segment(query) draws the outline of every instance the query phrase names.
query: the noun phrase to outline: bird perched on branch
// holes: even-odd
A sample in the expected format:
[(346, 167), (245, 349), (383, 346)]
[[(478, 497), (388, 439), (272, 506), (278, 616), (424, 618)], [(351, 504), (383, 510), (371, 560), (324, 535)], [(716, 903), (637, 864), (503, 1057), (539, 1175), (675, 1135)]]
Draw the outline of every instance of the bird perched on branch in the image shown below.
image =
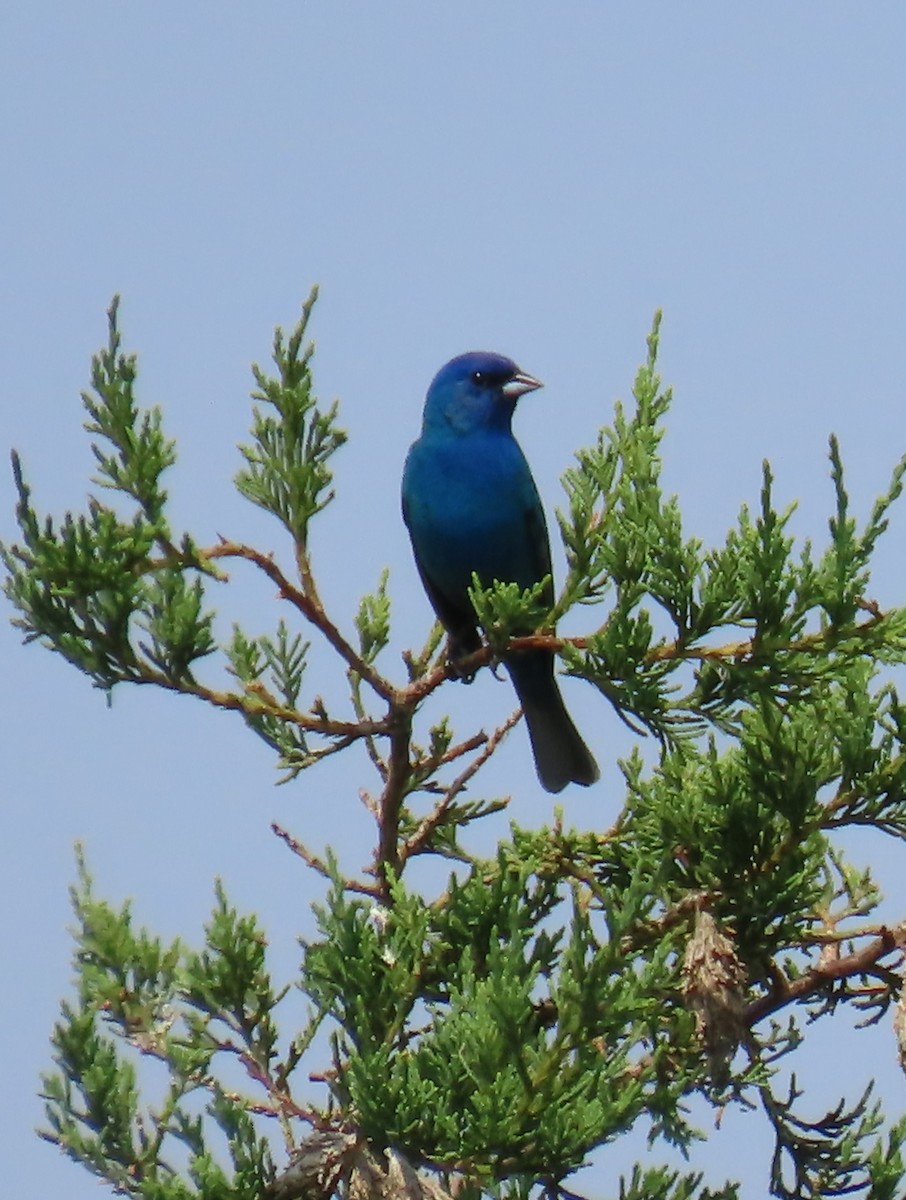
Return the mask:
[[(549, 540), (542, 506), (527, 462), (512, 432), (511, 423), (518, 398), (543, 386), (504, 355), (474, 351), (451, 360), (436, 375), (427, 393), (421, 434), (408, 453), (403, 474), (402, 503), (419, 573), (433, 608), (449, 634), (449, 655), (454, 661), (481, 647), (475, 612), (468, 594), (474, 571), (483, 585), (514, 582), (524, 591), (548, 577), (543, 601), (553, 605)], [(546, 791), (559, 792), (571, 781), (588, 786), (600, 777), (595, 762), (567, 712), (554, 677), (554, 653), (544, 649), (506, 653), (504, 661), (523, 709), (539, 778)]]

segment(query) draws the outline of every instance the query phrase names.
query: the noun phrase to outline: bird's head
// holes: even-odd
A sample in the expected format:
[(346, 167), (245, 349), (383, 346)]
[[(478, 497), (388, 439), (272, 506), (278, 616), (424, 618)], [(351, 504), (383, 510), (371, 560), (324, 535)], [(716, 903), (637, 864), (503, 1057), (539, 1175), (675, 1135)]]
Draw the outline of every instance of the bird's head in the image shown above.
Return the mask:
[(461, 433), (487, 428), (509, 428), (514, 408), (519, 397), (542, 386), (539, 380), (524, 372), (510, 358), (490, 352), (470, 352), (452, 359), (437, 373), (428, 390), (424, 415), (424, 429), (447, 426)]

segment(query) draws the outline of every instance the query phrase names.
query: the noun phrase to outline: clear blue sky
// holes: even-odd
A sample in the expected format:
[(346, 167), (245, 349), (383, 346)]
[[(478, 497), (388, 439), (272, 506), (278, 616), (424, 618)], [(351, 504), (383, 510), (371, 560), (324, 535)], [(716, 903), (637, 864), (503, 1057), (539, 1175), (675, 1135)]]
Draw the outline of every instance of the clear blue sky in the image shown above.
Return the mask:
[[(104, 308), (118, 290), (127, 344), (140, 352), (142, 399), (161, 404), (183, 456), (169, 479), (178, 519), (204, 542), (222, 533), (285, 552), (279, 531), (237, 498), (230, 483), (248, 422), (249, 362), (267, 358), (274, 324), (292, 324), (312, 282), (318, 281), (316, 380), (324, 397), (338, 396), (351, 440), (337, 461), (339, 499), (314, 538), (326, 600), (345, 622), (384, 564), (391, 565), (396, 647), (421, 641), (430, 621), (398, 514), (398, 478), (429, 378), (445, 359), (470, 347), (504, 351), (547, 384), (520, 406), (518, 431), (551, 514), (559, 499), (559, 475), (629, 389), (654, 309), (664, 308), (662, 370), (677, 394), (665, 446), (667, 487), (680, 493), (689, 531), (715, 541), (758, 491), (762, 458), (774, 461), (779, 498), (800, 500), (796, 533), (823, 540), (831, 499), (825, 461), (828, 432), (840, 434), (854, 503), (863, 516), (906, 446), (903, 374), (906, 157), (906, 9), (900, 3), (763, 5), (574, 3), (334, 4), (299, 1), (261, 5), (8, 4), (0, 19), (0, 256), (2, 276), (0, 448), (19, 448), (39, 504), (56, 513), (83, 503), (92, 466), (78, 396), (105, 332)], [(31, 1134), (42, 1113), (35, 1093), (59, 999), (69, 986), (68, 895), (75, 838), (84, 839), (101, 895), (133, 898), (138, 919), (194, 940), (219, 874), (238, 903), (258, 910), (272, 935), (274, 972), (289, 977), (314, 890), (267, 828), (276, 817), (318, 847), (332, 840), (356, 868), (371, 833), (354, 796), (365, 779), (360, 760), (310, 773), (292, 787), (275, 790), (271, 756), (230, 717), (145, 692), (117, 694), (111, 710), (75, 671), (0, 628), (5, 775), (0, 793), (0, 888), (4, 917), (0, 1107), (8, 1195), (96, 1197), (96, 1183)], [(628, 750), (628, 735), (589, 689), (567, 682), (567, 700), (605, 768), (600, 786), (564, 797), (568, 821), (607, 825), (622, 800), (615, 756)], [(895, 1112), (905, 1107), (890, 1031), (885, 1024), (858, 1039), (858, 1061), (841, 1066), (833, 1038), (820, 1044), (807, 1077), (856, 1087), (875, 1072)], [(746, 1181), (747, 1198), (765, 1195), (765, 1147), (756, 1119), (730, 1113), (704, 1159)], [(515, 731), (486, 783), (516, 793), (520, 821), (548, 819), (552, 802), (536, 786), (523, 730)], [(879, 560), (873, 595), (884, 605), (903, 602), (903, 512), (897, 513)], [(271, 592), (243, 581), (223, 610), (263, 632), (275, 619)], [(490, 723), (509, 710), (510, 695), (486, 676), (454, 704)], [(872, 854), (897, 916), (906, 908), (900, 845)], [(615, 1195), (619, 1158), (606, 1156), (575, 1185), (592, 1196)], [(0, 469), (0, 537), (14, 537), (12, 479)]]

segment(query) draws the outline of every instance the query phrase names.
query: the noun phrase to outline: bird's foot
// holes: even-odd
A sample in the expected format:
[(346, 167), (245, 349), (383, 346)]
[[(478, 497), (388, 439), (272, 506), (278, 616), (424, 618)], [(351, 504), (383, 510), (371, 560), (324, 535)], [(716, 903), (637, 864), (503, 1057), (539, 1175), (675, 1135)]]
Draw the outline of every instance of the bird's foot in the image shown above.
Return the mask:
[(476, 671), (473, 669), (469, 670), (463, 665), (468, 655), (459, 658), (449, 657), (448, 661), (449, 667), (455, 678), (466, 684), (471, 684), (475, 677)]

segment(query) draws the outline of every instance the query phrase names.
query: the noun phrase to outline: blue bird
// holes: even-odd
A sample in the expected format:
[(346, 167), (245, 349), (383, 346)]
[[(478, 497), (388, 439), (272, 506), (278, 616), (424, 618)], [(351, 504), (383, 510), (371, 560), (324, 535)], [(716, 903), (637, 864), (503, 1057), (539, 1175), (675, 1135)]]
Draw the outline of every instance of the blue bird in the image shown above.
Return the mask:
[[(453, 359), (438, 372), (427, 393), (421, 435), (408, 452), (402, 480), (402, 505), (419, 573), (435, 612), (449, 633), (449, 655), (453, 662), (481, 647), (475, 613), (468, 594), (474, 572), (486, 587), (494, 581), (515, 583), (525, 590), (548, 576), (546, 603), (553, 604), (549, 540), (542, 505), (526, 459), (512, 433), (511, 422), (518, 399), (543, 385), (504, 355), (474, 351)], [(508, 654), (504, 661), (524, 712), (538, 776), (545, 790), (559, 793), (570, 781), (586, 786), (599, 779), (598, 767), (566, 710), (554, 676), (554, 653), (535, 650)]]

